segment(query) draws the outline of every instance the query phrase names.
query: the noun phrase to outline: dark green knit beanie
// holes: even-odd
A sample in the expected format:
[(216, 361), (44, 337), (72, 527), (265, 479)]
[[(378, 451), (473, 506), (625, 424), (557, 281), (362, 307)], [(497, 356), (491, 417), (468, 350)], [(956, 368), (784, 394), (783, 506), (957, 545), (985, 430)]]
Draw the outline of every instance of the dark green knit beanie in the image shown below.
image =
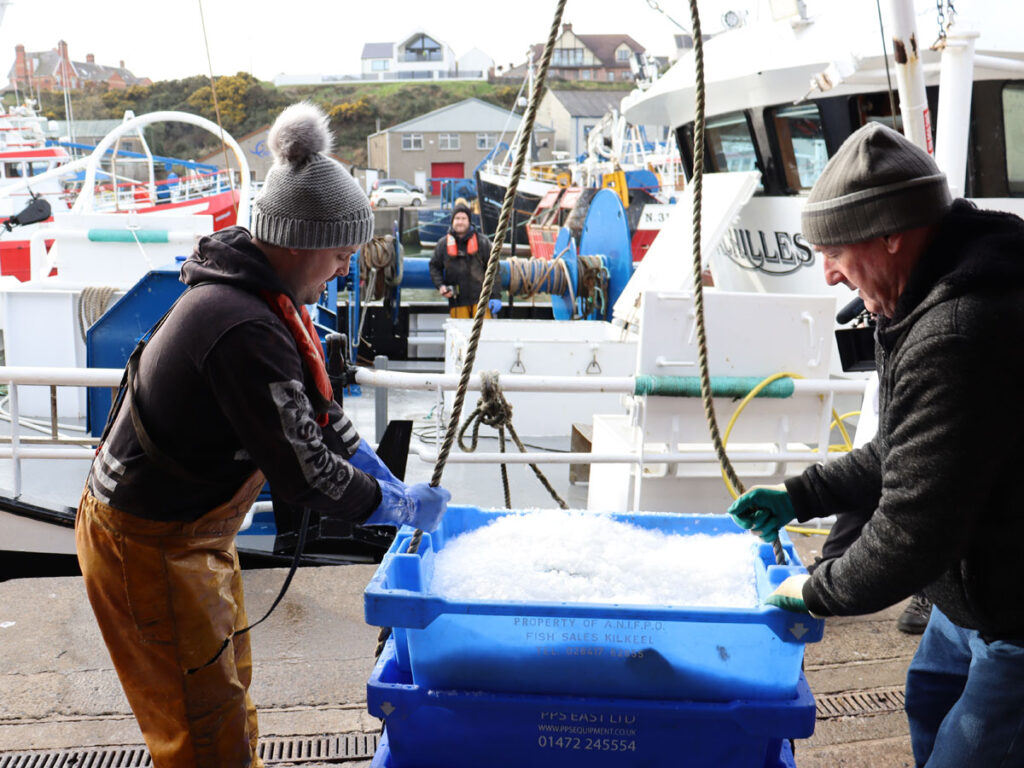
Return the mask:
[(849, 136), (829, 162), (811, 190), (802, 213), (802, 233), (809, 242), (817, 246), (847, 245), (932, 224), (948, 210), (952, 201), (945, 175), (940, 172), (932, 157), (901, 134), (878, 123), (870, 122)]

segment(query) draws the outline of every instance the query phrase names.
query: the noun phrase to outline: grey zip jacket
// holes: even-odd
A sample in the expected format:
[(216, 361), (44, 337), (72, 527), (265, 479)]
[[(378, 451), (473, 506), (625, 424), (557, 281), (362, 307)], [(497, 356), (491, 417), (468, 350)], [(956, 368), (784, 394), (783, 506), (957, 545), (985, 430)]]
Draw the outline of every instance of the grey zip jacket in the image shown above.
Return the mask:
[(958, 199), (943, 219), (898, 301), (892, 319), (879, 318), (876, 334), (876, 357), (879, 376), (879, 427), (873, 441), (833, 462), (815, 466), (786, 482), (799, 521), (847, 511), (871, 515), (859, 539), (839, 558), (823, 563), (804, 586), (803, 597), (809, 610), (818, 615), (857, 615), (878, 611), (922, 590), (954, 623), (996, 639), (1024, 639), (1024, 511), (1021, 507), (1024, 477), (1024, 221), (1014, 215), (976, 210), (970, 203)]

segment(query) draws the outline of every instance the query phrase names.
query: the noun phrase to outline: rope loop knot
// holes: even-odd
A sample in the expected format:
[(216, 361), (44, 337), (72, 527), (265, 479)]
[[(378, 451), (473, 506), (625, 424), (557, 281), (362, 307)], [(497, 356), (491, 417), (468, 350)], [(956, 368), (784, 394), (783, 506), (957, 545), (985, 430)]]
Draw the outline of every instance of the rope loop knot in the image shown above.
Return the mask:
[[(472, 452), (476, 450), (480, 425), (483, 424), (494, 428), (500, 432), (511, 426), (513, 407), (505, 397), (501, 388), (498, 371), (485, 371), (480, 373), (481, 379), (481, 393), (476, 407), (463, 424), (458, 435), (459, 446), (465, 452)], [(471, 442), (468, 448), (464, 441), (465, 433), (472, 424)]]

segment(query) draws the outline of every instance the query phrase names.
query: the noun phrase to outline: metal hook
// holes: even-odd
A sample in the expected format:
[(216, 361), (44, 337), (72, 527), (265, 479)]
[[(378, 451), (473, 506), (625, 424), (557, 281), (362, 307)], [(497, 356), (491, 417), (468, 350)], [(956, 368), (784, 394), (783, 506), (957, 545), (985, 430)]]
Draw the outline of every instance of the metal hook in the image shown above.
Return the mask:
[(514, 345), (516, 352), (516, 358), (509, 370), (509, 373), (513, 373), (526, 374), (526, 369), (521, 360), (522, 344), (518, 343)]
[(597, 359), (597, 355), (599, 347), (597, 344), (591, 344), (592, 358), (585, 371), (586, 374), (602, 374), (602, 369)]

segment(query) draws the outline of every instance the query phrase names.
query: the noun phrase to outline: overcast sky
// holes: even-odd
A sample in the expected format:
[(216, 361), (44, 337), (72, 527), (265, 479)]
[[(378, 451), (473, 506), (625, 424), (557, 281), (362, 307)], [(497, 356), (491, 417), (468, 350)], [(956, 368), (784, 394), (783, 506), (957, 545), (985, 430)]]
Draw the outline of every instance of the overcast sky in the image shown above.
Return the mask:
[[(453, 2), (446, 0), (201, 0), (214, 73), (220, 75), (245, 70), (266, 81), (283, 72), (294, 74), (346, 74), (359, 72), (362, 46), (367, 42), (395, 42), (420, 28), (452, 46), (457, 57), (477, 46), (500, 64), (521, 63), (530, 44), (544, 42), (556, 5), (555, 0), (521, 0), (509, 3), (484, 0)], [(67, 42), (72, 60), (82, 61), (93, 52), (97, 63), (116, 66), (122, 59), (133, 74), (157, 80), (174, 79), (208, 72), (198, 0), (12, 0), (0, 25), (0, 82), (4, 81), (14, 60), (14, 45), (23, 43), (28, 51), (54, 49), (61, 38)], [(680, 30), (644, 0), (568, 0), (563, 20), (573, 23), (574, 31), (585, 34), (628, 33), (654, 55), (674, 56), (673, 34)], [(690, 26), (687, 0), (657, 0), (667, 14), (685, 26)]]

